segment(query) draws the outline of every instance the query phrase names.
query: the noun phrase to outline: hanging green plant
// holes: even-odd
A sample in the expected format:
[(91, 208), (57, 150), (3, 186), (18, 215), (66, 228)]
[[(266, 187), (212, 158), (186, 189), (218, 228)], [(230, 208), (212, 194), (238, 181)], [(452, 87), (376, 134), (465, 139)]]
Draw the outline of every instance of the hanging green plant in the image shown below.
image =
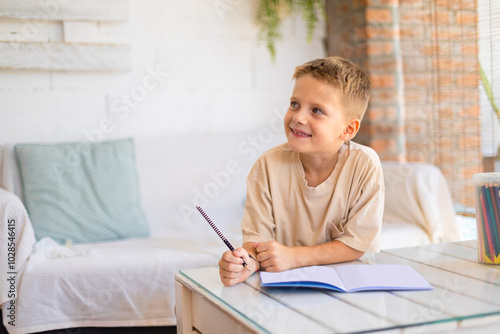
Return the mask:
[(499, 122), (500, 122), (500, 111), (496, 103), (495, 99), (493, 95), (493, 91), (488, 79), (481, 65), (479, 65), (480, 77), (487, 96), (490, 103), (497, 117)]
[(325, 15), (324, 0), (260, 0), (256, 21), (259, 29), (258, 40), (265, 42), (266, 46), (270, 53), (272, 59), (274, 60), (276, 56), (276, 43), (282, 36), (280, 29), (283, 18), (293, 13), (302, 14), (307, 26), (307, 40), (311, 41), (316, 27), (319, 21), (319, 17)]
[[(487, 77), (480, 63), (479, 65), (479, 70), (480, 78), (486, 93), (488, 99), (490, 103), (493, 110), (497, 117), (499, 122), (500, 122), (500, 111), (498, 105), (497, 105), (493, 94), (493, 90)], [(500, 161), (500, 145), (497, 149), (496, 159)]]

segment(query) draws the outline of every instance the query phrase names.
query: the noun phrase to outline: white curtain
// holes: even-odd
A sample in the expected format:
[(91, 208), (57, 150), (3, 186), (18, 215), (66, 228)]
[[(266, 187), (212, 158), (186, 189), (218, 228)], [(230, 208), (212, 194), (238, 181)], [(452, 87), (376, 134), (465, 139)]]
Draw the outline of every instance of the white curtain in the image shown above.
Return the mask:
[(477, 2), (478, 6), (478, 23), (479, 45), (479, 60), (481, 68), (484, 74), (480, 84), (481, 125), (482, 129), (482, 152), (484, 156), (493, 157), (497, 156), (495, 171), (500, 171), (500, 156), (498, 156), (500, 143), (500, 126), (498, 110), (500, 102), (500, 91), (499, 87), (500, 75), (500, 1), (496, 0), (482, 0)]

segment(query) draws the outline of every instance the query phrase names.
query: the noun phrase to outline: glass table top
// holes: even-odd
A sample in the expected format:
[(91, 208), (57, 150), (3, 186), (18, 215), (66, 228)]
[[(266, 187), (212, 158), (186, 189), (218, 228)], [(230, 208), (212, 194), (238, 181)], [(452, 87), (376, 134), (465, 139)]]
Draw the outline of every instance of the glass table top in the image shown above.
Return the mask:
[(259, 275), (255, 274), (244, 283), (231, 287), (226, 287), (220, 282), (218, 268), (207, 268), (184, 270), (178, 274), (185, 280), (238, 316), (240, 320), (259, 333), (325, 333), (340, 332), (344, 333), (373, 332), (406, 328), (409, 332), (419, 332), (429, 328), (436, 330), (452, 330), (468, 322), (479, 323), (492, 319), (500, 320), (500, 266), (480, 264), (477, 260), (476, 240), (461, 242), (456, 242), (387, 250), (374, 254), (366, 254), (359, 260), (350, 263), (381, 264), (409, 264), (431, 283), (433, 290), (423, 291), (385, 291), (345, 293), (314, 289), (282, 288), (260, 288)]

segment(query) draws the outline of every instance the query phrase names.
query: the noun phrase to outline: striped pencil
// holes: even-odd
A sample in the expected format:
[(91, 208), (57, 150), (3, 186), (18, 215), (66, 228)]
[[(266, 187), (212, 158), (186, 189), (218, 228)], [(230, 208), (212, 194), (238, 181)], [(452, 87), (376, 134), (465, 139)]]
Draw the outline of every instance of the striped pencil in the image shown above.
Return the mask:
[[(228, 247), (231, 251), (235, 250), (233, 246), (231, 244), (224, 236), (212, 221), (200, 206), (196, 206), (196, 208), (209, 224), (223, 241)], [(241, 258), (243, 261), (242, 265), (249, 271), (250, 271), (250, 269), (245, 261)]]

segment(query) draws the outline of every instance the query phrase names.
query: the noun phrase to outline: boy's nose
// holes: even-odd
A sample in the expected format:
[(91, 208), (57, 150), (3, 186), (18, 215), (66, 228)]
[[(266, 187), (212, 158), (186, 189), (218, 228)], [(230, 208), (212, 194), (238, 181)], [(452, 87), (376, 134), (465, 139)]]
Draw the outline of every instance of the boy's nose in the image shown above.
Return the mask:
[(307, 122), (307, 118), (304, 109), (300, 109), (300, 110), (296, 112), (293, 118), (293, 121), (297, 122), (295, 123), (306, 124)]

